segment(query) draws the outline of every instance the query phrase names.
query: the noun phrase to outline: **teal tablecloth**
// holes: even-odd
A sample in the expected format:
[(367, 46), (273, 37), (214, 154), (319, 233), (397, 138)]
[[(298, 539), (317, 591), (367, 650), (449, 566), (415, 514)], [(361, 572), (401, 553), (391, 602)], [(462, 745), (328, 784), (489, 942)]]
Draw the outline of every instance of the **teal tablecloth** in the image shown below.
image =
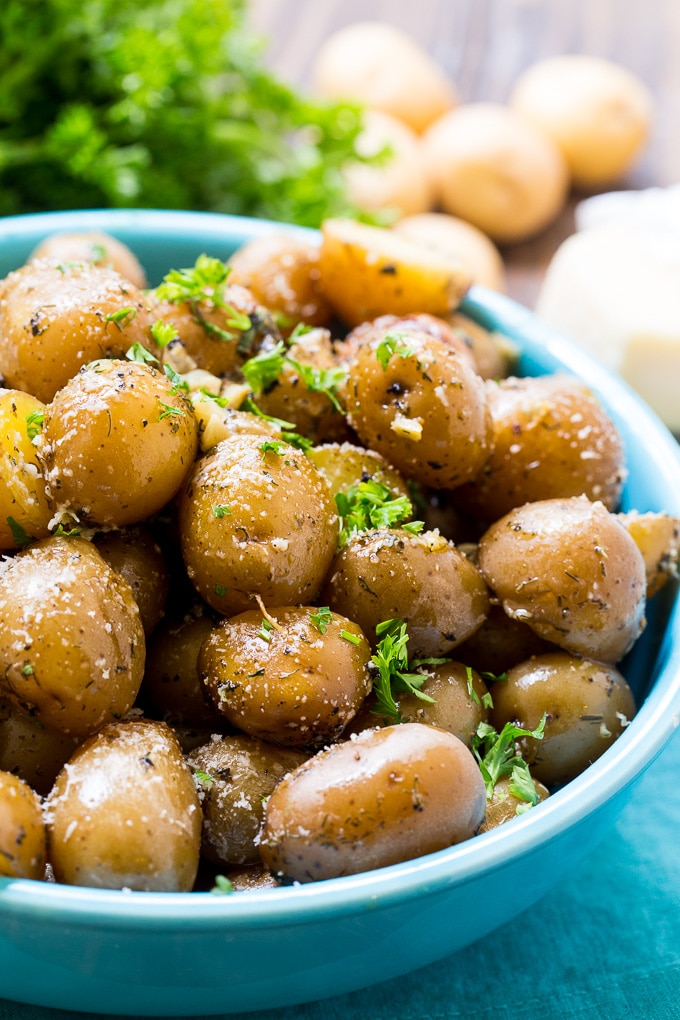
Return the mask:
[[(680, 1017), (680, 733), (641, 779), (632, 801), (606, 839), (547, 897), (482, 942), (404, 978), (325, 1001), (273, 1011), (231, 1015), (231, 1020), (392, 1020), (586, 1020), (673, 1020)], [(73, 1013), (0, 1001), (0, 1020), (76, 1020), (101, 1015)]]

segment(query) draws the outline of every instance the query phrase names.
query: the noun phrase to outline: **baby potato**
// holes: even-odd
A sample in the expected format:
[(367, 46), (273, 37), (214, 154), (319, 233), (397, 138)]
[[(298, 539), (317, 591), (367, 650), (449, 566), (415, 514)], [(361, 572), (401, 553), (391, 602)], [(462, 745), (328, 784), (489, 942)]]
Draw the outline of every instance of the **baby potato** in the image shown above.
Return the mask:
[(102, 888), (148, 891), (191, 891), (197, 873), (201, 833), (201, 810), (194, 781), (173, 732), (163, 723), (143, 719), (109, 724), (79, 747), (59, 775), (45, 804), (51, 862), (57, 882)]
[(492, 452), (480, 476), (455, 492), (455, 502), (467, 513), (478, 519), (493, 521), (526, 502), (585, 494), (590, 500), (599, 500), (610, 510), (616, 510), (620, 499), (625, 475), (625, 457), (622, 437), (601, 404), (584, 383), (562, 373), (531, 378), (511, 378), (487, 384), (487, 393), (493, 425)]
[(30, 256), (30, 260), (48, 258), (63, 264), (72, 263), (86, 263), (115, 270), (124, 278), (141, 290), (148, 288), (146, 275), (139, 261), (130, 248), (118, 239), (104, 232), (98, 231), (77, 233), (54, 233), (45, 238), (36, 248)]
[(525, 623), (508, 615), (501, 606), (492, 603), (486, 618), (480, 627), (461, 646), (458, 654), (464, 663), (480, 673), (489, 673), (500, 677), (511, 667), (535, 655), (554, 649), (551, 644), (541, 638)]
[(224, 286), (223, 292), (213, 298), (205, 297), (195, 300), (170, 300), (163, 297), (163, 291), (158, 288), (149, 295), (150, 309), (154, 320), (174, 327), (177, 336), (165, 350), (164, 360), (168, 361), (178, 345), (191, 360), (192, 367), (206, 370), (216, 376), (223, 376), (234, 372), (246, 359), (254, 354), (266, 338), (281, 339), (272, 313), (258, 303), (250, 290), (236, 283)]
[(496, 380), (509, 376), (516, 362), (516, 347), (510, 339), (496, 332), (492, 332), (460, 312), (455, 312), (446, 320), (456, 336), (464, 342), (471, 354), (477, 372), (483, 379)]
[(467, 221), (445, 213), (424, 211), (406, 215), (391, 228), (401, 236), (459, 262), (467, 269), (474, 284), (482, 285), (501, 292), (505, 290), (505, 272), (503, 259), (497, 247), (485, 233)]
[(151, 323), (144, 293), (113, 270), (86, 263), (61, 263), (48, 259), (36, 260), (9, 274), (0, 285), (0, 373), (6, 386), (27, 392), (46, 403), (86, 364), (98, 358), (122, 357), (135, 342), (152, 349)]
[(669, 579), (678, 577), (680, 553), (680, 519), (664, 513), (641, 513), (636, 510), (619, 515), (619, 519), (626, 528), (642, 553), (645, 565), (647, 588), (646, 593), (648, 599), (657, 593)]
[(256, 593), (269, 607), (313, 601), (336, 549), (339, 522), (327, 483), (301, 452), (284, 442), (253, 435), (245, 435), (219, 443), (197, 463), (178, 498), (178, 516), (181, 546), (189, 577), (201, 596), (222, 615), (229, 616), (251, 607)]
[(385, 314), (429, 313), (438, 316), (444, 316), (458, 307), (471, 282), (469, 274), (459, 262), (415, 243), (385, 228), (371, 226), (346, 219), (328, 219), (321, 225), (322, 235), (319, 266), (321, 287), (336, 314), (350, 327)]
[(417, 133), (458, 102), (455, 84), (421, 47), (404, 30), (380, 21), (359, 21), (335, 32), (319, 47), (313, 67), (313, 85), (316, 92), (325, 98), (356, 100), (364, 106), (383, 111), (405, 122)]
[(368, 731), (319, 753), (280, 782), (267, 802), (260, 844), (261, 859), (274, 874), (288, 881), (306, 882), (353, 874), (411, 859), (456, 844), (476, 834), (484, 818), (486, 800), (485, 785), (472, 753), (452, 734), (418, 723), (408, 723)]
[(242, 411), (229, 407), (222, 407), (207, 395), (198, 393), (191, 396), (191, 401), (198, 424), (199, 432), (199, 444), (201, 452), (207, 452), (223, 440), (246, 433), (259, 435), (263, 438), (280, 439), (282, 432), (281, 426), (260, 417), (253, 413)]
[(387, 314), (361, 324), (350, 331), (343, 340), (336, 344), (336, 349), (342, 361), (348, 362), (361, 346), (374, 342), (379, 344), (389, 331), (402, 335), (410, 335), (414, 333), (425, 333), (442, 342), (462, 356), (473, 369), (477, 367), (467, 337), (462, 335), (460, 330), (449, 324), (447, 320), (425, 313), (414, 313), (400, 316)]
[(40, 798), (24, 781), (8, 772), (0, 771), (0, 876), (41, 880), (44, 876), (46, 853), (46, 834)]
[(330, 307), (320, 288), (318, 266), (319, 246), (293, 234), (281, 232), (255, 238), (245, 244), (231, 256), (228, 263), (232, 271), (231, 280), (250, 291), (256, 301), (272, 313), (282, 335), (287, 336), (300, 322), (316, 327), (327, 326), (331, 315)]
[(490, 526), (478, 543), (478, 565), (488, 584), (510, 616), (526, 623), (540, 636), (570, 652), (614, 663), (623, 658), (645, 626), (646, 586), (645, 565), (640, 551), (623, 524), (601, 504), (582, 496), (565, 499), (550, 499), (527, 504), (512, 511)]
[(371, 687), (368, 665), (372, 651), (361, 629), (355, 623), (337, 613), (303, 606), (277, 608), (270, 617), (253, 609), (221, 622), (203, 644), (199, 657), (198, 668), (213, 702), (230, 723), (246, 733), (267, 742), (302, 748), (317, 747), (337, 739), (357, 711)]
[(512, 108), (552, 138), (564, 155), (574, 184), (581, 188), (599, 188), (619, 181), (633, 162), (649, 135), (653, 104), (651, 92), (638, 77), (624, 67), (605, 59), (583, 54), (565, 54), (541, 60), (524, 71), (517, 80), (510, 98)]
[(208, 728), (212, 733), (221, 730), (224, 720), (208, 698), (198, 670), (198, 659), (202, 644), (215, 627), (215, 621), (211, 616), (189, 614), (180, 620), (165, 620), (156, 630), (148, 646), (147, 664), (140, 698), (155, 717), (158, 713), (170, 726)]
[(320, 444), (307, 451), (307, 457), (326, 480), (333, 495), (346, 491), (351, 487), (363, 481), (372, 479), (386, 486), (394, 496), (409, 496), (409, 489), (402, 477), (379, 453), (348, 442)]
[(477, 476), (482, 470), (489, 456), (492, 426), (484, 384), (466, 358), (437, 338), (424, 332), (401, 333), (396, 328), (359, 347), (349, 363), (350, 383), (347, 388), (346, 402), (349, 420), (364, 445), (378, 451), (406, 477), (436, 489), (452, 489)]
[(108, 531), (95, 535), (93, 540), (96, 547), (109, 566), (127, 581), (130, 586), (139, 609), (145, 635), (149, 636), (163, 617), (168, 597), (170, 582), (169, 571), (162, 551), (149, 528), (142, 526), (131, 526), (123, 529)]
[[(488, 831), (510, 820), (528, 806), (528, 802), (512, 792), (512, 776), (504, 775), (497, 780), (491, 797), (487, 798), (486, 813), (485, 819), (479, 830), (480, 833)], [(549, 796), (548, 788), (532, 777), (533, 784), (539, 803)]]
[(199, 786), (203, 818), (202, 856), (216, 864), (237, 865), (253, 865), (261, 863), (257, 843), (264, 812), (264, 803), (279, 781), (289, 772), (307, 760), (308, 755), (299, 751), (274, 746), (244, 735), (230, 735), (215, 738), (188, 754), (187, 761)]
[(43, 469), (32, 441), (33, 434), (39, 432), (45, 405), (29, 394), (18, 390), (0, 389), (0, 550), (10, 550), (25, 543), (26, 539), (47, 537), (52, 513), (47, 498)]
[(143, 521), (164, 507), (176, 493), (192, 465), (198, 449), (198, 426), (190, 403), (171, 380), (148, 364), (135, 361), (104, 359), (86, 366), (57, 393), (46, 409), (40, 447), (52, 507), (70, 511), (78, 519), (92, 524), (118, 527)]
[(476, 226), (497, 243), (510, 244), (524, 240), (541, 231), (558, 216), (566, 200), (569, 183), (567, 166), (561, 151), (549, 135), (518, 114), (501, 104), (476, 102), (468, 104), (446, 114), (430, 126), (424, 137), (424, 153), (429, 166), (436, 197), (443, 210)]
[(107, 565), (94, 546), (82, 538), (54, 536), (40, 541), (0, 565), (0, 689), (17, 708), (33, 715), (45, 726), (78, 736), (88, 735), (110, 720), (121, 716), (132, 707), (142, 679), (146, 646), (139, 612), (128, 583)]
[(296, 431), (315, 442), (341, 441), (348, 437), (349, 429), (336, 392), (342, 387), (344, 373), (332, 345), (330, 334), (327, 330), (313, 329), (297, 337), (288, 348), (277, 378), (257, 394), (257, 406), (268, 416), (291, 423)]
[(384, 162), (373, 164), (356, 161), (346, 164), (343, 171), (348, 199), (361, 210), (374, 212), (385, 210), (387, 214), (404, 216), (423, 213), (432, 206), (432, 188), (422, 156), (420, 138), (406, 123), (389, 114), (377, 110), (365, 109), (363, 113), (363, 127), (356, 143), (356, 152), (366, 158), (374, 157), (388, 149), (389, 153)]
[(490, 714), (490, 722), (499, 732), (508, 721), (524, 729), (535, 730), (545, 714), (543, 738), (521, 737), (518, 741), (520, 749), (534, 776), (549, 787), (568, 782), (594, 761), (614, 742), (635, 715), (635, 704), (631, 690), (621, 673), (612, 665), (557, 651), (534, 657), (508, 670), (507, 681), (494, 686), (494, 704)]
[(382, 529), (354, 533), (333, 561), (319, 599), (334, 611), (352, 617), (373, 644), (377, 624), (388, 619), (399, 619), (407, 624), (410, 657), (443, 656), (463, 642), (481, 626), (489, 609), (488, 591), (479, 571), (459, 550), (436, 532), (413, 535), (402, 529)]
[(0, 769), (18, 776), (42, 796), (47, 795), (59, 771), (78, 746), (79, 738), (45, 726), (34, 717), (15, 708), (9, 700), (0, 696)]

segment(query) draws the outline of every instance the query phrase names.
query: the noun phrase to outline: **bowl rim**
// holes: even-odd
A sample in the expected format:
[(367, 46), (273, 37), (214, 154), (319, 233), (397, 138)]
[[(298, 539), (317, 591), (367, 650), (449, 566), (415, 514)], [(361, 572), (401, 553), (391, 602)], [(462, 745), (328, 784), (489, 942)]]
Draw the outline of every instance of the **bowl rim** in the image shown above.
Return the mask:
[[(679, 640), (667, 649), (667, 658), (654, 685), (629, 726), (604, 755), (562, 789), (518, 819), (452, 847), (409, 861), (359, 874), (312, 883), (224, 896), (201, 892), (180, 893), (136, 892), (60, 885), (25, 879), (0, 878), (0, 913), (33, 916), (42, 923), (63, 921), (65, 914), (74, 926), (135, 929), (167, 927), (169, 919), (181, 923), (184, 931), (195, 927), (216, 929), (303, 924), (332, 914), (335, 918), (363, 910), (394, 905), (477, 880), (506, 862), (547, 844), (635, 782), (669, 742), (680, 723), (680, 644)], [(505, 296), (480, 287), (472, 287), (460, 310), (492, 327), (503, 321), (503, 332), (516, 333), (546, 352), (564, 368), (586, 379), (618, 419), (631, 422), (649, 437), (645, 453), (669, 485), (669, 513), (680, 515), (680, 447), (652, 410), (621, 380), (530, 312)], [(0, 243), (32, 240), (56, 230), (100, 230), (113, 233), (133, 245), (133, 236), (150, 232), (160, 238), (227, 238), (231, 243), (281, 230), (316, 239), (319, 232), (272, 221), (211, 213), (156, 210), (116, 210), (106, 209), (32, 214), (0, 219)], [(680, 638), (680, 596), (676, 596), (666, 627), (665, 645), (674, 631)]]

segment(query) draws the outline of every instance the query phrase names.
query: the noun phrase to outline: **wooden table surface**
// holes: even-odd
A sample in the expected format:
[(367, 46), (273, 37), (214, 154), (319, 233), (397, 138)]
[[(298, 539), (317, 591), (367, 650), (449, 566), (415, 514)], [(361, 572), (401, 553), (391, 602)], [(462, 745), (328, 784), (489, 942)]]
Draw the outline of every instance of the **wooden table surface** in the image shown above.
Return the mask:
[[(680, 181), (680, 0), (249, 0), (250, 19), (254, 28), (267, 40), (267, 62), (280, 77), (306, 90), (310, 89), (311, 68), (318, 45), (334, 30), (357, 21), (379, 19), (405, 29), (453, 78), (463, 102), (479, 100), (506, 102), (518, 73), (540, 58), (562, 53), (585, 53), (617, 61), (639, 75), (652, 91), (656, 102), (653, 129), (647, 146), (620, 188), (637, 188), (669, 185)], [(573, 230), (573, 208), (579, 196), (573, 195), (559, 220), (537, 238), (504, 250), (509, 295), (533, 308), (547, 264), (560, 242)]]

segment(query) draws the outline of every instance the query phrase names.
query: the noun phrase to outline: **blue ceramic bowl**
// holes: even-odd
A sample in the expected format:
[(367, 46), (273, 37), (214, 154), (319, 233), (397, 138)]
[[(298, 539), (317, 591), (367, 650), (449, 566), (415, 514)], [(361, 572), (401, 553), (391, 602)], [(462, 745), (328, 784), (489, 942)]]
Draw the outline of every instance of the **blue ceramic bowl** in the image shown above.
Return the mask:
[[(669, 585), (650, 605), (648, 628), (623, 668), (638, 696), (639, 713), (617, 742), (576, 780), (527, 814), (461, 845), (409, 862), (364, 874), (311, 885), (237, 895), (126, 893), (0, 879), (0, 997), (68, 1009), (135, 1015), (194, 1015), (263, 1009), (322, 998), (393, 978), (466, 946), (517, 915), (545, 893), (604, 836), (629, 797), (634, 784), (671, 737), (680, 716), (680, 619), (675, 585)], [(520, 349), (520, 373), (530, 375), (562, 369), (586, 380), (600, 397), (624, 435), (630, 472), (624, 507), (680, 514), (680, 460), (675, 442), (653, 413), (623, 384), (516, 304), (491, 292), (474, 288), (463, 309), (473, 318), (514, 338)], [(202, 251), (225, 259), (241, 242), (274, 229), (274, 224), (208, 214), (129, 211), (37, 215), (0, 221), (0, 275), (21, 264), (39, 240), (53, 231), (102, 228), (132, 246), (155, 284), (168, 268), (190, 265)]]

